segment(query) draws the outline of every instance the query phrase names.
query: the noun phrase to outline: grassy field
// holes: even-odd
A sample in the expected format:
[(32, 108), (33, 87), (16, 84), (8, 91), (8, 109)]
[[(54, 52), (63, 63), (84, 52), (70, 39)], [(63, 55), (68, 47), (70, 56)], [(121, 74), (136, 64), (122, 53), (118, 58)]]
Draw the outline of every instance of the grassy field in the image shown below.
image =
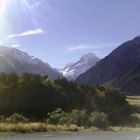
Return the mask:
[(132, 105), (139, 105), (140, 107), (140, 96), (127, 96), (127, 101)]
[[(140, 120), (140, 96), (127, 96), (127, 100), (129, 103), (130, 104), (134, 107), (133, 108), (135, 111), (134, 115)], [(136, 126), (140, 128), (140, 124), (136, 124), (138, 125)]]

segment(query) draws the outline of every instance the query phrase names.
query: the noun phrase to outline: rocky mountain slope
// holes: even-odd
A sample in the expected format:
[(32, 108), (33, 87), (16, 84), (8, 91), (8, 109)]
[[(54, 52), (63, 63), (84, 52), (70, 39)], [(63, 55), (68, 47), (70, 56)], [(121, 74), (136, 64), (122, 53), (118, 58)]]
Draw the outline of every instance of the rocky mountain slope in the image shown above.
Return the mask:
[(98, 85), (103, 85), (110, 86), (114, 88), (117, 88), (125, 92), (127, 92), (130, 94), (139, 94), (140, 96), (140, 35), (132, 40), (126, 42), (121, 45), (107, 56), (96, 64), (96, 65), (91, 68), (86, 72), (78, 77), (76, 80), (77, 83), (89, 85), (93, 86)]
[(35, 73), (43, 75), (47, 75), (54, 79), (58, 78), (62, 76), (57, 70), (53, 68), (47, 63), (42, 62), (41, 60), (32, 56), (28, 55), (28, 54), (17, 49), (13, 48), (4, 47), (0, 46), (0, 72), (7, 72), (5, 73), (16, 72), (17, 74), (21, 74), (26, 72), (31, 73)]

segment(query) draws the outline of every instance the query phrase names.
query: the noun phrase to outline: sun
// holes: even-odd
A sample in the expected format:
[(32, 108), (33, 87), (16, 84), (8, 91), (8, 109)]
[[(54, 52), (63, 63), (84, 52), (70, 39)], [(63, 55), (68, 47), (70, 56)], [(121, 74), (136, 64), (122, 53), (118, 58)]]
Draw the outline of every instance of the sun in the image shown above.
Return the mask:
[(9, 0), (0, 0), (0, 12), (3, 12), (1, 13), (5, 12), (7, 5), (8, 7)]
[[(42, 5), (40, 1), (41, 0), (0, 0), (0, 40), (4, 38), (6, 40), (9, 35), (19, 33), (23, 31), (23, 32), (29, 28), (32, 30), (41, 29), (41, 23), (40, 16), (42, 20), (43, 18), (43, 22), (46, 22), (46, 17), (44, 14), (44, 10), (46, 7), (47, 4), (47, 8), (48, 7), (48, 3), (45, 5)], [(27, 23), (27, 19), (28, 21), (28, 25), (24, 23)], [(44, 0), (46, 1), (48, 0)], [(49, 7), (48, 9), (50, 9)]]
[(17, 3), (17, 1), (25, 1), (23, 0), (0, 0), (0, 14), (3, 14), (8, 11), (8, 9), (12, 7), (13, 5)]

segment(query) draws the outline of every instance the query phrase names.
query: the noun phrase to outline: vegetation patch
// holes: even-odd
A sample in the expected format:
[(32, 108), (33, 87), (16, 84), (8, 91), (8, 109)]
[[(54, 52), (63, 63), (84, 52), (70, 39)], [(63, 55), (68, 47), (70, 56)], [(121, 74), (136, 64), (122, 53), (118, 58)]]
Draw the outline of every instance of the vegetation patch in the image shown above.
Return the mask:
[[(139, 114), (140, 112), (140, 106), (137, 104), (133, 104), (135, 99), (131, 97), (127, 97), (122, 93), (116, 90), (102, 87), (98, 86), (93, 88), (88, 86), (78, 85), (71, 81), (67, 81), (66, 79), (51, 80), (48, 76), (43, 76), (35, 74), (24, 73), (24, 74), (19, 76), (14, 73), (7, 74), (3, 73), (0, 76), (0, 132), (6, 132), (4, 131), (13, 132), (39, 132), (53, 130), (51, 131), (56, 131), (60, 130), (65, 131), (76, 131), (83, 130), (91, 128), (95, 128), (104, 130), (108, 130), (112, 126), (127, 126), (129, 125), (134, 127), (139, 126), (140, 122)], [(139, 102), (137, 99), (137, 103)], [(31, 123), (36, 122), (38, 123)]]

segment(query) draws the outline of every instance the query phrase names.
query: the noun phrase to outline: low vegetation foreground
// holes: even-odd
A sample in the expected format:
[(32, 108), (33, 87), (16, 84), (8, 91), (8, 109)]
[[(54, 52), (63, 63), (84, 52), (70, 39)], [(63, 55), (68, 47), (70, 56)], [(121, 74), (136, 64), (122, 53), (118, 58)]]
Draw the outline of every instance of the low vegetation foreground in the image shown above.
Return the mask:
[(97, 86), (98, 87), (94, 88), (88, 86), (78, 85), (72, 82), (69, 82), (65, 79), (53, 80), (46, 76), (42, 76), (34, 74), (30, 74), (26, 73), (20, 76), (14, 73), (8, 74), (2, 73), (0, 76), (0, 132), (31, 132), (54, 131), (78, 131), (87, 129), (98, 130), (100, 129), (105, 130), (119, 130), (123, 126), (124, 129), (128, 127), (139, 128), (140, 126), (140, 103), (139, 105), (140, 98), (134, 97), (127, 97), (122, 93), (116, 90)]

